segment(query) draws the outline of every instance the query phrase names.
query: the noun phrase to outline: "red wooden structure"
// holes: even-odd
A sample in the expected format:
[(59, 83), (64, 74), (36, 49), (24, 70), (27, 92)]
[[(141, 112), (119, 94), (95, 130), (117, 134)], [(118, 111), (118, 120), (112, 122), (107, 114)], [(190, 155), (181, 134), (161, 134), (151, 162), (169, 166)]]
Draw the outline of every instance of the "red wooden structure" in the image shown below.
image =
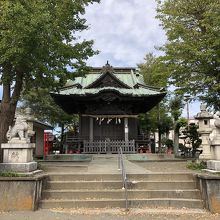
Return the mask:
[(48, 155), (51, 148), (52, 148), (53, 144), (54, 137), (52, 133), (53, 132), (44, 132), (44, 157)]

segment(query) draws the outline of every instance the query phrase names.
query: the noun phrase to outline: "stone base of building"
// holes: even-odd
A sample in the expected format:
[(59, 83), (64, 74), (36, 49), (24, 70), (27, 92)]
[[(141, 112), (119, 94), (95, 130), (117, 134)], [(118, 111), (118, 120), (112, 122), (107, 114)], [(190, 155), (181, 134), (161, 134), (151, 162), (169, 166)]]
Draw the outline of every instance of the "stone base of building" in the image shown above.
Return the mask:
[(210, 154), (200, 154), (199, 157), (200, 160), (209, 160), (213, 159), (213, 156)]
[(211, 170), (213, 170), (220, 171), (220, 161), (214, 160), (211, 160), (207, 161), (207, 168)]
[(220, 140), (217, 141), (219, 141), (218, 144), (219, 142), (218, 146), (217, 144), (210, 146), (212, 147), (213, 159), (216, 160), (220, 160)]
[(34, 162), (22, 163), (1, 163), (0, 166), (0, 171), (3, 172), (31, 172), (37, 170), (37, 162), (36, 162), (32, 161)]

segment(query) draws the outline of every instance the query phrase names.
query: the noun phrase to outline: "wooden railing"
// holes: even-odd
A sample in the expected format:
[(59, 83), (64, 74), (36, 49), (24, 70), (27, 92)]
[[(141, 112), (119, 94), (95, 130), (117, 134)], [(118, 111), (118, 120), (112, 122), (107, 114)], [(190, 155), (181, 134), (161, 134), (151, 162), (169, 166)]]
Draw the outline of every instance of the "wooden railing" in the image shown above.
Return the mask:
[(83, 153), (92, 153), (97, 154), (104, 153), (118, 153), (118, 150), (121, 146), (123, 153), (135, 153), (135, 141), (133, 140), (128, 141), (116, 140), (100, 140), (98, 141), (92, 141), (94, 142), (88, 141), (84, 141), (83, 144)]

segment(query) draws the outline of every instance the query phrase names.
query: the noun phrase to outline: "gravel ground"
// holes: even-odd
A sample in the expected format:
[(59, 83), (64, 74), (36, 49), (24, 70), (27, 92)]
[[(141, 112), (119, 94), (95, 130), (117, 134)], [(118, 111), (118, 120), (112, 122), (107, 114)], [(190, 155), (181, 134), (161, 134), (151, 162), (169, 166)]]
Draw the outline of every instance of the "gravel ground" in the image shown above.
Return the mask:
[(170, 162), (164, 161), (160, 161), (156, 162), (134, 162), (135, 164), (144, 168), (147, 170), (154, 172), (197, 172), (199, 171), (194, 171), (187, 168), (186, 166), (188, 162), (186, 161), (174, 161)]
[(0, 213), (0, 220), (73, 220), (71, 219), (78, 220), (137, 220), (170, 220), (187, 220), (191, 219), (196, 220), (220, 220), (220, 214), (211, 214), (203, 210), (196, 210), (178, 209), (180, 210), (172, 209), (163, 209), (158, 208), (156, 209), (133, 209), (127, 213), (123, 210), (119, 209), (110, 209), (112, 210), (104, 209), (98, 209), (92, 210), (86, 209), (70, 210), (72, 209), (63, 210), (65, 209), (44, 210), (40, 210), (33, 212), (29, 211), (11, 212)]

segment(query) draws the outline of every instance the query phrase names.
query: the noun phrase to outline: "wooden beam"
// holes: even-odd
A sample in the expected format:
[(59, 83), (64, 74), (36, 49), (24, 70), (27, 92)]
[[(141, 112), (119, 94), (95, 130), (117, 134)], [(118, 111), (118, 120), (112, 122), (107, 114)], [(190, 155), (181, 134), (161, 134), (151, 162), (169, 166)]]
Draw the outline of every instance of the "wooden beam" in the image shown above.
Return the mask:
[(89, 135), (89, 140), (92, 141), (93, 141), (93, 119), (94, 118), (90, 117), (89, 128), (90, 128)]
[(80, 116), (85, 117), (98, 118), (96, 117), (100, 118), (138, 118), (138, 115), (93, 115), (83, 114)]

